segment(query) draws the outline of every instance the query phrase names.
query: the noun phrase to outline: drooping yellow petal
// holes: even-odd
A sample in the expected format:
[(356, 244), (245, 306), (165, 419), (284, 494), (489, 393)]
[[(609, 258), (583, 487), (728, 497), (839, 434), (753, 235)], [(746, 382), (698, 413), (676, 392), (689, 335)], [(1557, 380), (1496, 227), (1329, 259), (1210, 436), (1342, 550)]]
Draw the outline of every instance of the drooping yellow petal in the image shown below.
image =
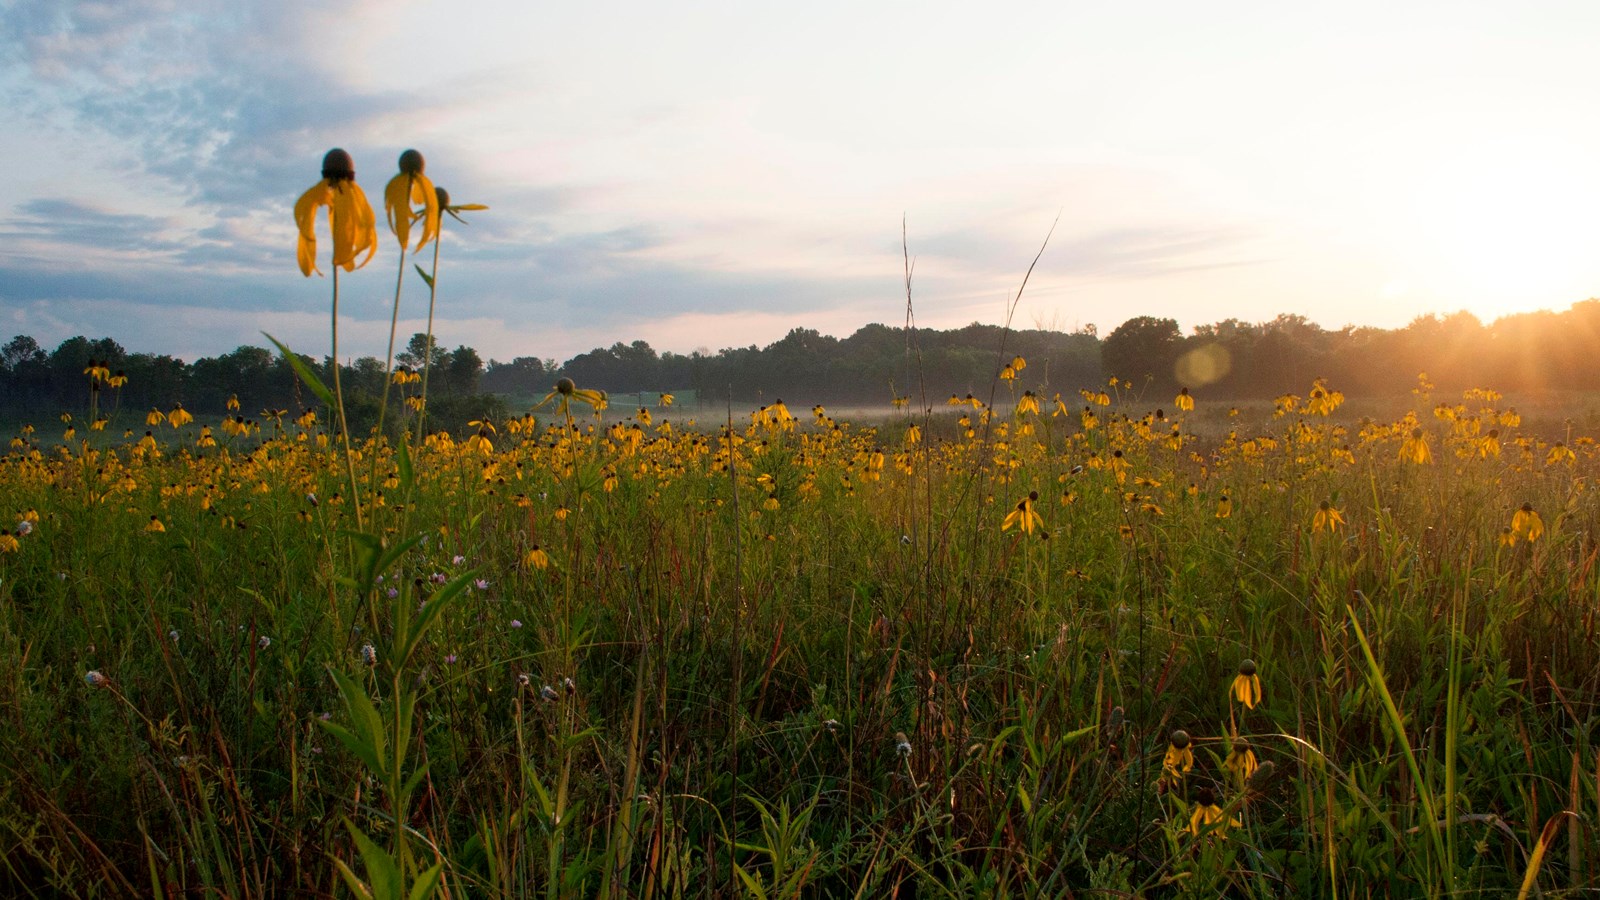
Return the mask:
[(318, 210), (322, 206), (331, 205), (333, 192), (325, 178), (305, 192), (297, 201), (295, 205), (294, 214), (299, 233), (297, 244), (298, 263), (303, 275), (309, 277), (313, 271), (321, 274), (315, 262), (316, 250), (315, 223)]
[[(341, 180), (332, 187), (330, 222), (334, 245), (334, 264), (343, 268), (348, 272), (365, 265), (369, 261), (376, 249), (375, 215), (362, 189), (353, 180)], [(357, 262), (357, 256), (366, 250), (366, 257)]]
[(412, 177), (412, 201), (423, 204), (424, 211), (421, 217), (423, 221), (423, 233), (418, 242), (415, 249), (419, 251), (431, 241), (437, 238), (439, 227), (440, 211), (435, 187), (425, 174), (418, 173)]

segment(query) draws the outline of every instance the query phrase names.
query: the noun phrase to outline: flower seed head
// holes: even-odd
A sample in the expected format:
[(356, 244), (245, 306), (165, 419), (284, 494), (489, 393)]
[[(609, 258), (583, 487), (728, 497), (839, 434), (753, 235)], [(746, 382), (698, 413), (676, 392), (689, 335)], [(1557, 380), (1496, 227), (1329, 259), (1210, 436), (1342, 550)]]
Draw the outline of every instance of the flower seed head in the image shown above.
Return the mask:
[(555, 387), (557, 392), (563, 395), (571, 395), (575, 390), (575, 384), (573, 380), (569, 378), (560, 378)]
[(449, 207), (449, 194), (444, 188), (435, 186), (437, 205), (442, 209)]
[(425, 173), (425, 160), (422, 154), (414, 149), (408, 149), (401, 154), (398, 161), (399, 173), (416, 175)]
[(111, 680), (98, 670), (89, 670), (84, 677), (85, 683), (92, 688), (98, 688), (108, 686)]
[(1217, 800), (1215, 792), (1212, 788), (1203, 786), (1196, 791), (1194, 797), (1195, 804), (1201, 806), (1211, 806), (1215, 805)]
[(1255, 675), (1257, 671), (1257, 666), (1254, 660), (1250, 659), (1244, 659), (1239, 665), (1238, 671), (1240, 675), (1247, 676)]
[(334, 148), (325, 155), (322, 167), (322, 177), (332, 181), (345, 180), (353, 180), (355, 175), (353, 160), (348, 152), (340, 148)]
[(1169, 740), (1172, 746), (1181, 750), (1189, 746), (1191, 739), (1187, 732), (1181, 729), (1172, 731)]

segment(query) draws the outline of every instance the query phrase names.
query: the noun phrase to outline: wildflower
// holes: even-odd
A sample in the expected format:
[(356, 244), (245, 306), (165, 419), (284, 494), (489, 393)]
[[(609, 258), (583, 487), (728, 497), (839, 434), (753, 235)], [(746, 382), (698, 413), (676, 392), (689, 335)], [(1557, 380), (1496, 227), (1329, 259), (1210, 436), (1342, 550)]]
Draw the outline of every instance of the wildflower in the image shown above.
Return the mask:
[(1574, 464), (1576, 460), (1575, 453), (1562, 442), (1558, 441), (1552, 447), (1547, 456), (1546, 465), (1554, 465), (1564, 463), (1570, 466)]
[(905, 759), (910, 757), (912, 750), (912, 746), (908, 738), (904, 732), (896, 732), (895, 737), (895, 751), (900, 758)]
[(571, 677), (564, 677), (562, 680), (562, 688), (568, 696), (574, 695), (576, 691), (575, 683)]
[(837, 732), (841, 725), (841, 723), (836, 719), (829, 718), (825, 720), (821, 723), (824, 728), (830, 732)]
[(476, 590), (481, 591), (486, 591), (489, 586), (489, 581), (486, 579), (480, 578), (474, 580), (473, 585)]
[[(329, 208), (330, 229), (334, 245), (333, 264), (350, 272), (367, 263), (375, 252), (377, 244), (374, 213), (364, 192), (354, 180), (354, 166), (350, 155), (342, 149), (333, 149), (325, 155), (322, 171), (323, 178), (300, 197), (295, 206), (294, 215), (299, 231), (297, 250), (298, 262), (303, 275), (308, 276), (314, 271), (320, 272), (315, 263), (316, 251), (315, 222), (318, 210), (325, 205)], [(364, 250), (367, 256), (358, 263), (356, 258)]]
[(540, 546), (534, 545), (525, 556), (524, 563), (528, 567), (541, 570), (548, 569), (550, 562), (548, 555)]
[(144, 530), (148, 533), (164, 533), (166, 530), (164, 525), (156, 515), (152, 515)]
[(523, 628), (523, 623), (518, 619), (514, 619), (509, 623), (511, 628), (515, 630)]
[(177, 428), (193, 422), (193, 416), (183, 408), (182, 403), (176, 403), (173, 408), (167, 415), (167, 421), (172, 427)]
[(519, 674), (516, 679), (519, 686), (524, 687), (529, 687), (531, 684), (531, 676), (525, 672)]
[(1191, 835), (1198, 836), (1203, 832), (1231, 824), (1238, 826), (1238, 820), (1230, 820), (1218, 804), (1215, 791), (1209, 787), (1201, 787), (1195, 793), (1193, 810), (1188, 829)]
[(110, 686), (110, 679), (98, 670), (89, 670), (84, 677), (85, 683), (92, 688), (101, 688)]
[(1530, 542), (1537, 541), (1544, 531), (1544, 527), (1540, 515), (1530, 504), (1525, 502), (1513, 515), (1510, 527), (1513, 536), (1524, 538)]
[(0, 531), (0, 553), (17, 552), (20, 548), (20, 543), (17, 537), (9, 532)]
[(1169, 746), (1164, 757), (1163, 764), (1164, 773), (1174, 778), (1182, 778), (1195, 766), (1191, 739), (1186, 731), (1179, 729), (1173, 731), (1169, 738)]
[(1015, 525), (1019, 526), (1024, 533), (1031, 535), (1035, 527), (1043, 527), (1042, 517), (1034, 509), (1034, 503), (1039, 499), (1036, 490), (1018, 503), (1014, 510), (1007, 515), (1002, 524), (1002, 532), (1007, 530)]
[(1399, 453), (1399, 458), (1404, 461), (1409, 461), (1419, 465), (1432, 463), (1432, 455), (1426, 440), (1426, 435), (1422, 427), (1414, 427), (1410, 433), (1410, 437), (1403, 443)]
[(1313, 518), (1312, 529), (1314, 533), (1319, 533), (1326, 529), (1331, 533), (1336, 531), (1344, 524), (1344, 520), (1339, 511), (1326, 500), (1322, 500)]
[(145, 421), (148, 426), (157, 426), (167, 421), (166, 415), (157, 408), (152, 408), (146, 416)]
[(1193, 397), (1191, 396), (1187, 387), (1182, 387), (1174, 402), (1178, 410), (1185, 412), (1192, 411), (1194, 406)]
[(362, 663), (370, 668), (375, 666), (377, 662), (377, 653), (373, 645), (369, 643), (362, 645), (359, 652)]
[[(404, 250), (408, 245), (411, 226), (420, 218), (423, 222), (423, 230), (415, 249), (420, 250), (437, 236), (439, 225), (439, 204), (438, 193), (431, 181), (424, 173), (425, 161), (421, 153), (413, 149), (409, 149), (399, 156), (399, 173), (388, 182), (384, 192), (386, 213), (390, 227)], [(423, 204), (424, 208), (420, 213), (413, 211), (413, 203)]]
[(180, 637), (180, 633), (177, 629), (173, 629), (168, 632), (168, 638), (171, 643), (176, 644), (179, 642)]
[(1227, 757), (1224, 762), (1224, 766), (1235, 776), (1241, 785), (1247, 782), (1260, 767), (1252, 747), (1245, 741), (1236, 739)]
[(1231, 517), (1231, 500), (1229, 496), (1225, 494), (1218, 498), (1216, 505), (1215, 517), (1219, 519), (1225, 519)]
[(540, 690), (540, 698), (547, 702), (557, 702), (560, 698), (560, 694), (551, 686), (545, 683)]
[(1261, 700), (1262, 691), (1255, 661), (1251, 659), (1245, 659), (1239, 664), (1238, 673), (1231, 686), (1231, 696), (1251, 710)]
[(271, 638), (266, 635), (261, 635), (257, 641), (257, 649), (264, 651), (271, 645)]

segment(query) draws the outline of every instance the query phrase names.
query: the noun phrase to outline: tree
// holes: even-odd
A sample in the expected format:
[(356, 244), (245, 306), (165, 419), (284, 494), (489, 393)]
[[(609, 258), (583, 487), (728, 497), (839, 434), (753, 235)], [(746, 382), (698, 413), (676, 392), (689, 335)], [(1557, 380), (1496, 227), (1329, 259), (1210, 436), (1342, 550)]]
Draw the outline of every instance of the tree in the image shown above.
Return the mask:
[(1124, 322), (1107, 336), (1101, 345), (1102, 363), (1106, 373), (1131, 382), (1138, 388), (1148, 387), (1163, 391), (1176, 385), (1175, 366), (1184, 344), (1178, 323), (1172, 319), (1141, 316)]

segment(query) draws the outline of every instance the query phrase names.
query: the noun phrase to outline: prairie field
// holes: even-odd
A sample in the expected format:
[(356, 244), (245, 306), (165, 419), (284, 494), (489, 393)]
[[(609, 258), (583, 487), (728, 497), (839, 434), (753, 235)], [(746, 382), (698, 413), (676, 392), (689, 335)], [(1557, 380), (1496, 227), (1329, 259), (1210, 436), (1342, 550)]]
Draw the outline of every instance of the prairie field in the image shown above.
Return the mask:
[(1134, 394), (1124, 382), (1051, 397), (1031, 391), (1019, 357), (991, 397), (932, 399), (849, 421), (829, 410), (776, 403), (745, 413), (607, 408), (602, 396), (567, 383), (536, 411), (503, 421), (433, 422), (426, 437), (343, 441), (330, 408), (186, 423), (174, 415), (88, 433), (54, 420), (18, 425), (0, 465), (0, 882), (7, 894), (46, 896), (371, 896), (527, 897), (1591, 896), (1600, 891), (1600, 642), (1599, 420), (1580, 404), (1523, 412), (1489, 389), (1443, 394), (1423, 380), (1397, 405), (1351, 407), (1331, 384), (1293, 385), (1269, 408)]

